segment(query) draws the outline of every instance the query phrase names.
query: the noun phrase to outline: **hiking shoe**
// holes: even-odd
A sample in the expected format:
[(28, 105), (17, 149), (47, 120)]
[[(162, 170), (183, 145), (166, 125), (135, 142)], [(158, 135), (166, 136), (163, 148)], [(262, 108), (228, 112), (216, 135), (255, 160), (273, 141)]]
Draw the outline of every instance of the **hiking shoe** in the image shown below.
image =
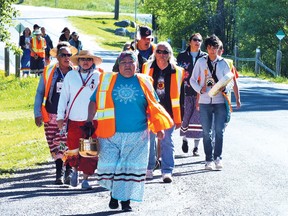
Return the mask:
[(149, 168), (146, 172), (146, 180), (149, 180), (153, 179), (153, 170), (149, 170)]
[(216, 160), (214, 160), (216, 170), (221, 170), (223, 167), (222, 161), (219, 156), (218, 158), (217, 156)]
[(189, 148), (188, 145), (188, 141), (183, 139), (182, 147), (182, 151), (185, 153), (187, 153)]
[(163, 173), (162, 176), (163, 182), (166, 183), (171, 183), (172, 181), (172, 174), (170, 173)]
[(213, 162), (211, 161), (206, 161), (205, 166), (205, 170), (213, 170), (214, 169), (213, 164)]
[(63, 185), (63, 183), (62, 178), (57, 178), (59, 179), (56, 179), (54, 184), (57, 185)]
[(79, 183), (78, 178), (78, 171), (73, 171), (71, 176), (70, 183), (71, 186), (76, 187), (78, 184)]
[(194, 147), (193, 152), (193, 156), (200, 156), (198, 152), (198, 147)]
[(92, 186), (90, 186), (88, 180), (83, 180), (81, 186), (82, 190), (91, 190), (92, 188)]
[(130, 205), (130, 200), (126, 200), (128, 201), (121, 201), (122, 210), (123, 212), (127, 212), (132, 211), (132, 209)]
[(111, 194), (111, 198), (109, 204), (109, 208), (112, 209), (117, 209), (119, 206), (118, 200), (113, 198)]

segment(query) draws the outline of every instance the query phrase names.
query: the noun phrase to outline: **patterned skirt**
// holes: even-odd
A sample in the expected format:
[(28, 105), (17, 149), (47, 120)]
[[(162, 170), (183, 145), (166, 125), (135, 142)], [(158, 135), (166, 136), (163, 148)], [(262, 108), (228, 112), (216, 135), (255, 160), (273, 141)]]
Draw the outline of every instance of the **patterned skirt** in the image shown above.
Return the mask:
[(66, 145), (67, 139), (67, 138), (66, 134), (60, 134), (60, 130), (58, 128), (56, 119), (57, 115), (58, 114), (49, 114), (49, 122), (45, 123), (44, 122), (44, 127), (46, 139), (50, 150), (51, 155), (54, 160), (61, 159), (62, 159), (64, 152), (68, 149)]
[(100, 185), (106, 188), (112, 192), (112, 197), (121, 201), (131, 200), (142, 202), (144, 194), (145, 178), (148, 161), (148, 130), (140, 132), (123, 133), (117, 132), (111, 137), (106, 139), (102, 138), (99, 138), (100, 146), (97, 174), (98, 178), (97, 179)]
[(184, 135), (188, 138), (194, 138), (198, 139), (203, 137), (202, 124), (201, 126), (200, 119), (200, 113), (196, 108), (196, 102), (197, 98), (194, 96), (185, 96), (184, 103), (184, 112), (183, 119), (180, 132), (180, 136), (184, 136)]

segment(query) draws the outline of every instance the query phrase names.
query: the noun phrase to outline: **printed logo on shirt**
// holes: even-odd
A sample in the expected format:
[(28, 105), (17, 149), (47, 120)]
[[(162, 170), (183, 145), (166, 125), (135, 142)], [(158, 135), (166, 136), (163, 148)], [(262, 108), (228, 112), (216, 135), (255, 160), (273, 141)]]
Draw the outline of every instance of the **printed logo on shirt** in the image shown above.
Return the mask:
[(156, 91), (159, 98), (164, 98), (165, 94), (165, 86), (164, 77), (160, 76), (158, 80), (157, 87)]
[(128, 84), (123, 85), (121, 84), (120, 86), (113, 90), (113, 95), (115, 96), (115, 100), (119, 100), (118, 101), (123, 103), (126, 104), (131, 102), (136, 101), (136, 99), (139, 95), (139, 90), (137, 90), (132, 84), (130, 85), (126, 85)]

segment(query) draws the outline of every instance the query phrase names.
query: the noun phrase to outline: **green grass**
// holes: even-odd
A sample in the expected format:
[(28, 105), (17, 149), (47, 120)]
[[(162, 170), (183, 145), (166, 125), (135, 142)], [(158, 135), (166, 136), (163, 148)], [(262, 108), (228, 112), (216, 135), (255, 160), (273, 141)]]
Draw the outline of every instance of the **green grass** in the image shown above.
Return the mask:
[(0, 147), (0, 154), (1, 158), (0, 163), (0, 178), (6, 177), (18, 170), (34, 166), (40, 163), (47, 162), (50, 157), (48, 146), (45, 139), (43, 127), (37, 128), (34, 122), (33, 109), (34, 99), (38, 82), (37, 78), (16, 79), (14, 76), (4, 77), (2, 70), (0, 73), (0, 138), (1, 142)]
[(277, 83), (288, 84), (288, 78), (277, 76), (279, 77), (274, 77), (269, 73), (265, 73), (267, 72), (260, 71), (260, 74), (256, 75), (253, 71), (247, 70), (241, 70), (239, 73), (242, 75), (247, 76), (260, 78), (260, 79), (269, 81)]
[[(72, 0), (69, 1), (65, 0), (48, 0), (42, 1), (44, 0), (25, 0), (23, 4), (27, 5), (40, 6), (55, 7), (57, 2), (57, 7), (60, 8), (70, 9), (85, 10), (104, 12), (114, 12), (115, 0), (80, 0), (82, 1)], [(119, 9), (120, 13), (133, 13), (135, 8), (135, 1), (131, 0), (120, 0), (120, 5)], [(137, 8), (137, 10), (141, 9), (141, 7), (140, 0), (136, 0)]]
[[(121, 51), (125, 42), (130, 41), (132, 41), (129, 36), (119, 36), (114, 34), (115, 29), (119, 28), (114, 25), (115, 21), (112, 16), (106, 15), (102, 15), (100, 16), (92, 16), (68, 17), (68, 19), (72, 22), (75, 27), (81, 30), (81, 32), (85, 33), (85, 34), (93, 36), (95, 39), (95, 41), (98, 45), (106, 50), (110, 50)], [(121, 16), (120, 15), (119, 20), (127, 20), (134, 21), (133, 17), (129, 16)], [(135, 28), (129, 27), (125, 28), (130, 32), (135, 32)]]

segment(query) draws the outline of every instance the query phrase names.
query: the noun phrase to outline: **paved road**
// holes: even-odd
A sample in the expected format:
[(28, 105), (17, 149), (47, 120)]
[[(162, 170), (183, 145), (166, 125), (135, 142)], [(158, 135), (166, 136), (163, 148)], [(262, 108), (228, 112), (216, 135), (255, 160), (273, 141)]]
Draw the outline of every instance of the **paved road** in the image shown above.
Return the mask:
[[(242, 109), (233, 113), (232, 118), (225, 132), (223, 156), (224, 167), (223, 171), (204, 171), (204, 157), (202, 144), (200, 148), (201, 157), (192, 157), (192, 147), (186, 155), (181, 150), (181, 140), (177, 131), (174, 135), (175, 144), (176, 164), (174, 172), (174, 181), (170, 184), (163, 184), (159, 170), (155, 171), (155, 178), (151, 181), (147, 181), (145, 187), (145, 198), (143, 203), (132, 203), (134, 212), (120, 215), (161, 216), (191, 216), (241, 216), (288, 216), (288, 189), (287, 185), (288, 179), (288, 147), (287, 143), (288, 137), (287, 129), (288, 115), (287, 105), (288, 101), (288, 85), (275, 84), (247, 77), (240, 77), (240, 84), (243, 105)], [(1, 215), (97, 215), (117, 215), (120, 211), (109, 210), (107, 205), (109, 201), (109, 192), (98, 186), (94, 176), (92, 180), (93, 190), (85, 193), (78, 188), (71, 188), (57, 187), (53, 185), (54, 175), (52, 162), (43, 165), (36, 169), (20, 172), (11, 179), (0, 180), (0, 209)]]

